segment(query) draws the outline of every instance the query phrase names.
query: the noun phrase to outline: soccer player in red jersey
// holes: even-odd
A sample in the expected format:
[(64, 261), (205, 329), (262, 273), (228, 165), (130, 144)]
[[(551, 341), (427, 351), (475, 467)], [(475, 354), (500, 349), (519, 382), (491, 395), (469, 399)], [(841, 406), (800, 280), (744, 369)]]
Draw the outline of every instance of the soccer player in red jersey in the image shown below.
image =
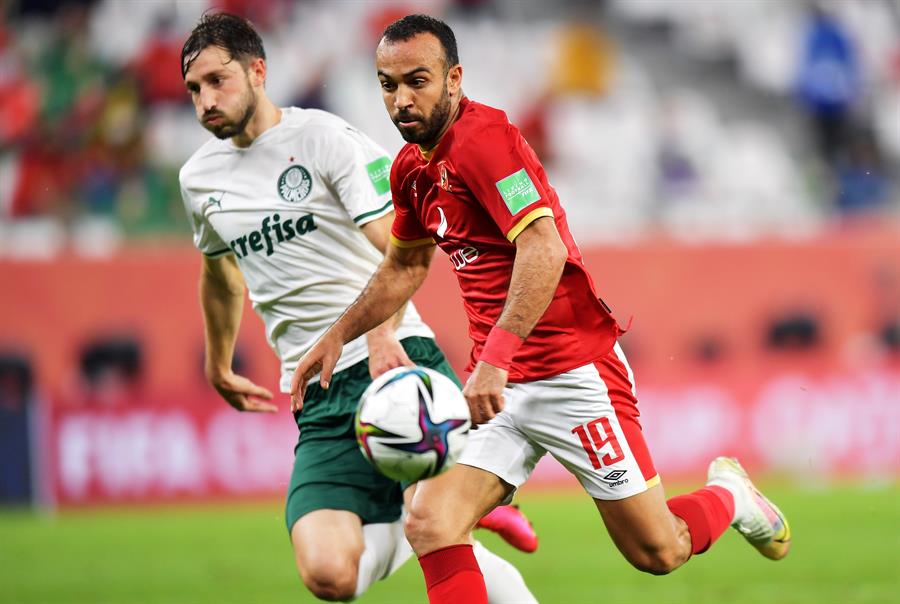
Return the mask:
[(405, 534), (419, 557), (432, 603), (486, 602), (484, 583), (469, 544), (469, 532), (482, 516), (507, 499), (525, 482), (539, 459), (548, 451), (573, 473), (591, 496), (616, 546), (633, 566), (650, 573), (666, 574), (708, 549), (730, 524), (768, 558), (780, 559), (787, 553), (791, 534), (783, 514), (755, 488), (736, 460), (720, 457), (710, 464), (707, 487), (667, 500), (641, 431), (632, 373), (616, 338), (623, 332), (600, 298), (567, 225), (566, 215), (536, 155), (502, 111), (465, 99), (454, 34), (445, 23), (423, 15), (410, 15), (388, 26), (377, 48), (376, 63), (386, 109), (407, 143), (392, 165), (391, 184), (395, 213), (389, 252), (360, 297), (300, 361), (292, 385), (293, 406), (300, 407), (308, 380), (318, 373), (326, 388), (343, 344), (386, 319), (410, 298), (425, 278), (436, 245), (449, 255), (460, 286), (474, 344), (469, 369), (472, 373), (463, 391), (478, 429), (472, 432), (460, 462), (445, 474), (419, 484), (409, 510)]

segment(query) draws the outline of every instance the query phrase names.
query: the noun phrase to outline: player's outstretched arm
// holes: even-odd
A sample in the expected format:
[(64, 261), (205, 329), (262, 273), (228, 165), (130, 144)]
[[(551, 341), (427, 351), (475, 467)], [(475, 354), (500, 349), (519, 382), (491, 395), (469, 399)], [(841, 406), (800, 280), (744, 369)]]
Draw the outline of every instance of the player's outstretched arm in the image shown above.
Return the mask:
[(292, 412), (300, 411), (308, 382), (315, 374), (320, 374), (320, 383), (323, 388), (328, 389), (334, 368), (345, 344), (384, 322), (406, 304), (425, 279), (434, 251), (434, 245), (426, 245), (410, 248), (402, 248), (389, 244), (386, 255), (364, 290), (356, 300), (300, 360), (293, 376), (291, 390)]
[(277, 406), (266, 402), (272, 399), (271, 392), (255, 384), (247, 378), (234, 374), (231, 367), (236, 340), (242, 315), (244, 294), (244, 280), (233, 256), (229, 255), (219, 258), (204, 257), (200, 285), (200, 298), (205, 324), (205, 370), (208, 381), (230, 405), (241, 411), (272, 412), (277, 411)]
[[(367, 346), (369, 355), (368, 359), (370, 376), (374, 379), (385, 372), (396, 367), (413, 365), (396, 336), (396, 329), (401, 322), (407, 304), (403, 304), (400, 309), (383, 323), (366, 333)], [(360, 228), (367, 238), (381, 253), (385, 254), (390, 246), (390, 233), (395, 213), (391, 212), (384, 216), (367, 223)]]
[(548, 307), (557, 289), (568, 254), (565, 246), (560, 238), (553, 218), (548, 216), (536, 219), (515, 238), (516, 254), (506, 302), (500, 317), (491, 332), (478, 362), (463, 391), (468, 402), (474, 424), (486, 422), (503, 408), (502, 391), (506, 384), (510, 358), (505, 360), (501, 350), (509, 344), (518, 346), (530, 333)]

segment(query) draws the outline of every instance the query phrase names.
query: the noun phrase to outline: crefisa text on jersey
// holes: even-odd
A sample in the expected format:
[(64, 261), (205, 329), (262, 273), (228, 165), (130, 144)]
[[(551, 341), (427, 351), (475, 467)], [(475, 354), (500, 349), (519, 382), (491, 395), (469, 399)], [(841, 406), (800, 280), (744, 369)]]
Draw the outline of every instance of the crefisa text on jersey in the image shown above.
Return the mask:
[[(282, 222), (280, 215), (276, 213), (263, 219), (259, 230), (254, 230), (231, 241), (229, 245), (237, 257), (242, 258), (252, 252), (260, 252), (264, 250), (267, 257), (274, 253), (274, 244), (289, 241), (295, 237), (304, 235), (317, 229), (314, 219), (313, 214), (306, 214), (295, 219), (288, 218)], [(274, 240), (271, 234), (274, 233)]]

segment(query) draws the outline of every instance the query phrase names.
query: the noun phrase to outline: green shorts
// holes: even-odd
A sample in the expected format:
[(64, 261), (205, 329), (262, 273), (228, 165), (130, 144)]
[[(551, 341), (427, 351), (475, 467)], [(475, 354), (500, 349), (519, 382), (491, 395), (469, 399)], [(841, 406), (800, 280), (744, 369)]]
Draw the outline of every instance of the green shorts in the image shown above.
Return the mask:
[[(396, 521), (400, 516), (403, 499), (401, 485), (377, 472), (359, 451), (354, 430), (354, 419), (359, 398), (371, 382), (367, 358), (333, 375), (329, 390), (322, 390), (317, 383), (308, 385), (303, 410), (294, 416), (300, 432), (295, 450), (295, 460), (286, 499), (285, 520), (289, 532), (297, 520), (307, 513), (321, 509), (347, 510), (358, 515), (364, 524)], [(424, 337), (408, 337), (401, 342), (409, 358), (418, 365), (436, 370), (446, 375), (459, 385), (458, 379), (433, 339)]]

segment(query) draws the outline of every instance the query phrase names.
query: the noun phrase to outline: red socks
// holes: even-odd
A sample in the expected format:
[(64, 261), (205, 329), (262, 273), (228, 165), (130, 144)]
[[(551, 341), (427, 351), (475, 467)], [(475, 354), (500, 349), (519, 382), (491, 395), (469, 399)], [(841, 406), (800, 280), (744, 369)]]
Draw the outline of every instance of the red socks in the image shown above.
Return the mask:
[[(487, 604), (487, 594), (483, 576), (474, 555), (472, 545), (462, 544), (436, 550), (418, 558), (423, 571), (430, 604)], [(734, 498), (727, 489), (717, 486), (708, 486), (691, 493), (671, 498), (667, 503), (671, 512), (686, 522), (692, 541), (692, 555), (704, 552), (719, 538), (731, 523), (734, 515)]]
[(483, 576), (475, 558), (472, 545), (462, 544), (436, 550), (418, 558), (425, 578), (429, 604), (487, 604), (488, 600)]
[(691, 536), (692, 544), (692, 554), (704, 553), (722, 534), (729, 526), (733, 520), (735, 509), (733, 496), (727, 489), (717, 486), (708, 486), (691, 493), (671, 498), (666, 502), (672, 513), (685, 521)]

